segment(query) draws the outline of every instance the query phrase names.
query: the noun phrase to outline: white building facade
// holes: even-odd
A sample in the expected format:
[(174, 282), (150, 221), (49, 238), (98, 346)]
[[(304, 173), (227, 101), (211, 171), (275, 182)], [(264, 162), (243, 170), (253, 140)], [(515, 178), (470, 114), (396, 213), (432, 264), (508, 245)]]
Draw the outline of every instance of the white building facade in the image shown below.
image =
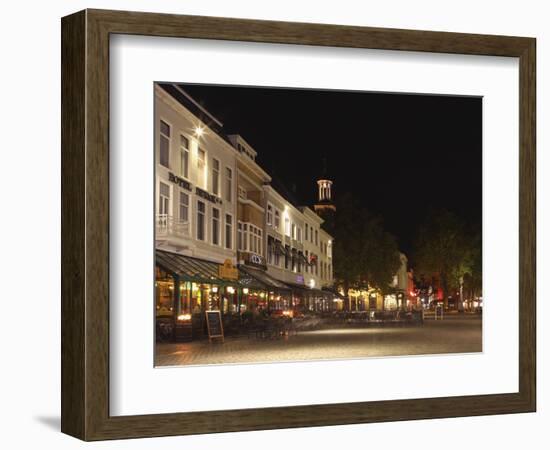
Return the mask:
[[(155, 190), (157, 198), (155, 200), (156, 248), (221, 263), (228, 259), (236, 264), (237, 174), (237, 154), (233, 146), (200, 120), (185, 107), (164, 90), (158, 84), (155, 88)], [(204, 111), (205, 115), (216, 124), (216, 119)]]

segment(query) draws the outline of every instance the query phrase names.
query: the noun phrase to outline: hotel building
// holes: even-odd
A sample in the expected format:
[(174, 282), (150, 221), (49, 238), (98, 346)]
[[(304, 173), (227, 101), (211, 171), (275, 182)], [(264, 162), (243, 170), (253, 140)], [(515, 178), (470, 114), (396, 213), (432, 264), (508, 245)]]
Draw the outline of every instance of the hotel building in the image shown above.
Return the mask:
[(272, 187), (271, 178), (256, 162), (256, 150), (239, 135), (225, 135), (222, 123), (176, 84), (160, 83), (155, 85), (155, 247), (156, 251), (155, 288), (158, 338), (172, 339), (184, 323), (189, 325), (189, 335), (195, 337), (204, 334), (204, 311), (221, 310), (225, 325), (245, 311), (271, 313), (285, 310), (291, 313), (331, 310), (336, 293), (325, 289), (332, 286), (332, 237), (322, 228), (323, 220), (311, 208), (295, 206)]

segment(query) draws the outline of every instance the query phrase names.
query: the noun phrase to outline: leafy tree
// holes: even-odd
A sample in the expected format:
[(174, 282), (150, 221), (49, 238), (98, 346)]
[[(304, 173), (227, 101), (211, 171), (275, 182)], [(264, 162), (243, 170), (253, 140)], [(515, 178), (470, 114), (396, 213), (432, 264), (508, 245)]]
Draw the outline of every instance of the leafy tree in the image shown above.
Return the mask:
[(481, 268), (477, 274), (475, 265), (476, 261), (476, 251), (480, 250), (480, 243), (468, 232), (464, 223), (453, 213), (446, 210), (431, 211), (426, 222), (420, 226), (414, 245), (414, 260), (417, 273), (429, 275), (438, 273), (443, 293), (444, 304), (447, 308), (449, 293), (459, 289), (466, 275), (470, 276), (475, 274), (481, 278)]
[(384, 230), (382, 220), (378, 217), (371, 214), (357, 203), (350, 194), (345, 194), (339, 197), (335, 218), (334, 229), (335, 244), (334, 249), (334, 274), (336, 279), (343, 287), (346, 298), (350, 289), (358, 288), (375, 287), (386, 293), (395, 274), (400, 266), (399, 252), (396, 240), (391, 234)]

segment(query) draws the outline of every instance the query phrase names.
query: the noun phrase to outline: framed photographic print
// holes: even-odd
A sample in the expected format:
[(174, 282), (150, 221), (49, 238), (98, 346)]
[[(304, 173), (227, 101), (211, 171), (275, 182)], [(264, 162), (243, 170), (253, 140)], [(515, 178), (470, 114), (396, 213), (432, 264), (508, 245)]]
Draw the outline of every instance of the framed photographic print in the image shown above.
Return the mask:
[(404, 420), (536, 411), (535, 258), (535, 38), (526, 38), (96, 10), (87, 10), (62, 18), (62, 431), (85, 440), (96, 440)]

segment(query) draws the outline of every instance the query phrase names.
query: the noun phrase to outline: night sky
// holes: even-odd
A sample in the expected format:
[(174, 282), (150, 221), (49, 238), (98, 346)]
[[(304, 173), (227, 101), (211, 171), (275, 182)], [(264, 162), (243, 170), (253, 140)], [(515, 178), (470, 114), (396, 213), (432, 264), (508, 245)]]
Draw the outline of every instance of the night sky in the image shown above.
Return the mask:
[(444, 208), (452, 211), (474, 226), (481, 227), (482, 179), (482, 98), (476, 97), (389, 94), (381, 93), (285, 89), (179, 84), (183, 88), (224, 124), (225, 134), (238, 133), (258, 151), (257, 162), (271, 175), (276, 177), (306, 205), (314, 204), (317, 193), (316, 180), (322, 175), (325, 158), (328, 177), (333, 180), (334, 196), (351, 191), (367, 209), (382, 216), (386, 229), (396, 236), (402, 251), (409, 254), (418, 225), (423, 222), (429, 210)]

